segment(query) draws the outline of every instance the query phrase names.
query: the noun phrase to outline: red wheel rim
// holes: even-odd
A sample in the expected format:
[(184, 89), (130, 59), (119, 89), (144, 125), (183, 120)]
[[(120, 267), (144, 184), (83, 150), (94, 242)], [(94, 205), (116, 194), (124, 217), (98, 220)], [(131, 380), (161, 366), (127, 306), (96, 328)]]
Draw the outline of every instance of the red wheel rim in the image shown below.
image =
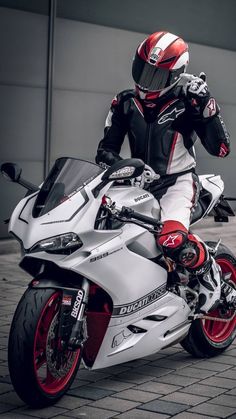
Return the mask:
[[(217, 344), (223, 343), (225, 341), (230, 337), (234, 330), (236, 326), (236, 315), (234, 318), (228, 322), (224, 322), (208, 320), (203, 320), (202, 323), (204, 332), (207, 337), (213, 342)], [(217, 261), (221, 268), (223, 275), (229, 274), (230, 276), (229, 282), (236, 287), (236, 270), (233, 264), (230, 260), (222, 258), (218, 258)], [(208, 314), (215, 317), (222, 317), (222, 315), (219, 309), (216, 309)], [(228, 310), (223, 317), (228, 318), (226, 317), (230, 318), (233, 314), (233, 310)]]
[[(49, 331), (53, 324), (57, 318), (61, 302), (61, 292), (55, 292), (47, 302), (42, 312), (37, 325), (34, 343), (34, 370), (39, 385), (43, 391), (51, 395), (57, 394), (59, 392), (64, 389), (70, 380), (76, 368), (80, 354), (80, 348), (78, 351), (74, 352), (66, 350), (63, 351), (58, 348), (58, 342), (52, 336), (49, 340)], [(57, 356), (57, 369), (54, 374), (53, 368), (49, 366), (48, 360), (50, 356), (47, 354), (52, 354), (51, 358)], [(63, 376), (63, 367), (65, 373)]]

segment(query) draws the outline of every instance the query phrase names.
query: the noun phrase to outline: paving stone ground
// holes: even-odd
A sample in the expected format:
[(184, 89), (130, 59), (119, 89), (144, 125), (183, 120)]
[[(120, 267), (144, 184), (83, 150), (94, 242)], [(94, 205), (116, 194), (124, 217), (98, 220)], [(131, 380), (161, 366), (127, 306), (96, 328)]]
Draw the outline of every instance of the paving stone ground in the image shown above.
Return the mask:
[[(112, 418), (127, 419), (162, 419), (173, 418), (177, 419), (222, 418), (236, 419), (236, 340), (224, 354), (211, 359), (195, 359), (185, 352), (179, 344), (148, 357), (116, 366), (96, 371), (89, 371), (83, 368), (79, 370), (75, 381), (67, 393), (56, 405), (43, 409), (32, 409), (25, 405), (15, 393), (10, 380), (7, 363), (7, 346), (10, 323), (15, 308), (30, 279), (18, 266), (20, 256), (16, 246), (3, 240), (0, 244), (0, 415), (1, 419), (46, 418), (66, 419), (71, 418), (100, 419)], [(220, 236), (223, 242), (236, 254), (236, 221), (232, 218), (228, 224), (215, 224), (210, 220), (203, 222), (202, 226), (194, 229), (197, 234), (205, 240), (217, 240)]]

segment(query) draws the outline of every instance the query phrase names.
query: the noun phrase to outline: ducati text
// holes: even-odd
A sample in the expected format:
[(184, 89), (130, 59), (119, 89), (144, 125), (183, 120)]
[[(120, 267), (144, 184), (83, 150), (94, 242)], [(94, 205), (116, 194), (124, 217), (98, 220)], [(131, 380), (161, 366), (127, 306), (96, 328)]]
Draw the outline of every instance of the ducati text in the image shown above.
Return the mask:
[(144, 193), (146, 194), (141, 195), (136, 198), (133, 199), (135, 200), (133, 201), (138, 202), (149, 197), (150, 195), (148, 193)]
[(128, 304), (120, 306), (114, 306), (113, 312), (112, 316), (118, 316), (116, 317), (129, 315), (139, 310), (144, 308), (160, 298), (167, 292), (166, 289), (166, 284), (163, 284), (163, 285), (153, 291), (142, 298), (133, 302), (133, 303)]

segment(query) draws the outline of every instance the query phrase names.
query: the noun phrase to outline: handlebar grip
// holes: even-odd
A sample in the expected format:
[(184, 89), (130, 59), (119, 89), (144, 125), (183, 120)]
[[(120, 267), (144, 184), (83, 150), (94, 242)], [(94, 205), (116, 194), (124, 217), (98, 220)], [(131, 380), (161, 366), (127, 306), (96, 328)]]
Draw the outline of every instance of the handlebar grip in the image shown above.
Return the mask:
[(155, 226), (158, 224), (158, 221), (155, 219), (151, 217), (146, 216), (142, 214), (138, 213), (134, 211), (132, 215), (132, 218), (134, 218), (138, 220), (146, 223)]
[(155, 226), (160, 225), (160, 223), (155, 219), (136, 212), (130, 208), (126, 207), (122, 207), (121, 214), (121, 215), (131, 219), (132, 218), (145, 223)]

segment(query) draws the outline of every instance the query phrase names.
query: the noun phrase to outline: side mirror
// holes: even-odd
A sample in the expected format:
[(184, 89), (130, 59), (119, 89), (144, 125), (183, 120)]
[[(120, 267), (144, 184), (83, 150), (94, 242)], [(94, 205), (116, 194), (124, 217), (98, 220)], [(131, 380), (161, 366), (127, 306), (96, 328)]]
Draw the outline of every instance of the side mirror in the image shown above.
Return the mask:
[(9, 162), (7, 162), (2, 164), (0, 169), (3, 176), (7, 179), (13, 182), (18, 182), (20, 178), (22, 170), (17, 164)]
[(37, 192), (39, 190), (38, 186), (37, 186), (26, 180), (22, 178), (21, 177), (22, 170), (17, 164), (9, 162), (8, 162), (1, 164), (0, 170), (2, 174), (6, 179), (19, 184), (27, 189), (31, 193)]
[(109, 181), (120, 180), (131, 179), (140, 176), (143, 172), (145, 165), (143, 161), (139, 159), (129, 158), (131, 159), (124, 159), (117, 162), (110, 167), (106, 170), (102, 177), (102, 181)]

